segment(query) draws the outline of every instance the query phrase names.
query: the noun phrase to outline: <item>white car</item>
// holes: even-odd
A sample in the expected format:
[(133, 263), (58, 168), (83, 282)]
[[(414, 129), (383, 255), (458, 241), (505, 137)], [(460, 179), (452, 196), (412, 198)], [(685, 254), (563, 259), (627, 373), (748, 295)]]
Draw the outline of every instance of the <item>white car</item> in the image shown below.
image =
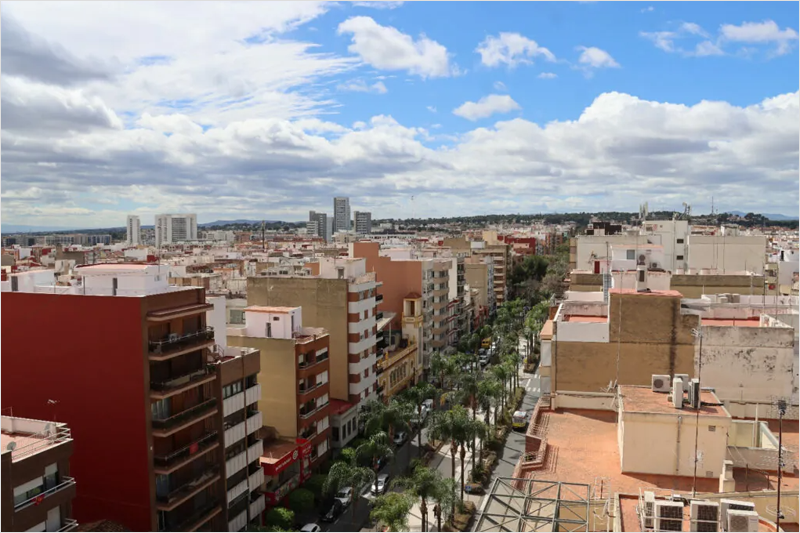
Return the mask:
[(344, 507), (346, 507), (350, 504), (351, 498), (353, 491), (353, 487), (347, 487), (338, 491), (335, 497), (337, 499), (341, 502)]
[(318, 525), (314, 523), (310, 523), (305, 525), (304, 525), (300, 531), (302, 532), (313, 533), (320, 532), (322, 528)]
[(424, 409), (428, 412), (432, 411), (433, 409), (434, 403), (432, 399), (427, 399), (422, 403), (423, 409)]
[(382, 474), (377, 477), (376, 481), (372, 485), (371, 491), (373, 495), (378, 495), (383, 494), (387, 491), (389, 475), (387, 474)]

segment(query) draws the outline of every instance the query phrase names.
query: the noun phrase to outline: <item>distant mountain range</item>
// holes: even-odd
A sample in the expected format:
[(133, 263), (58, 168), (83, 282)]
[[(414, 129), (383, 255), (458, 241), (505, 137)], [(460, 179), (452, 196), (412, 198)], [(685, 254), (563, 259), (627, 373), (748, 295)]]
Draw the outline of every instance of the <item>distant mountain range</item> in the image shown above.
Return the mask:
[[(780, 221), (793, 220), (798, 220), (798, 216), (788, 216), (781, 214), (759, 213), (770, 220)], [(729, 211), (726, 213), (733, 215), (743, 217), (748, 213), (740, 211)]]

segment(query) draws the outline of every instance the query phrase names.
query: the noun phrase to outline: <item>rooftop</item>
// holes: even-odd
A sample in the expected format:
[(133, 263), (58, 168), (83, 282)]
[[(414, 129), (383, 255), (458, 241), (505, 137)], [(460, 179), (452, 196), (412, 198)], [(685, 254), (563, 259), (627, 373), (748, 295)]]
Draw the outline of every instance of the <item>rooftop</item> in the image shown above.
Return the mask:
[(594, 316), (574, 315), (570, 315), (566, 317), (564, 321), (569, 322), (599, 323), (604, 323), (608, 322), (608, 318), (605, 316)]
[[(696, 413), (696, 410), (685, 404), (682, 409), (676, 409), (668, 398), (667, 393), (654, 392), (649, 386), (620, 385), (619, 390), (622, 397), (623, 411), (635, 413), (677, 414), (690, 413)], [(721, 405), (701, 405), (699, 410), (701, 415), (722, 417), (726, 418), (731, 417)], [(701, 403), (720, 404), (719, 400), (712, 391), (701, 390)]]
[(329, 415), (339, 415), (344, 413), (355, 407), (355, 404), (350, 403), (346, 401), (335, 399), (330, 399)]
[[(0, 447), (3, 452), (10, 451), (12, 455), (12, 460), (16, 461), (71, 439), (70, 429), (64, 423), (60, 423), (8, 416), (2, 416), (2, 430), (0, 434)], [(13, 443), (12, 448), (8, 447)]]
[(297, 449), (297, 443), (292, 440), (284, 440), (283, 439), (273, 441), (268, 444), (264, 443), (264, 450), (259, 462), (263, 465), (271, 465), (277, 463), (287, 455)]
[(740, 319), (713, 319), (701, 318), (701, 325), (704, 326), (731, 327), (761, 327), (760, 318)]
[(610, 294), (632, 295), (653, 296), (679, 298), (683, 298), (683, 296), (679, 291), (671, 290), (652, 290), (645, 292), (639, 292), (634, 289), (614, 288), (609, 290)]
[(257, 306), (249, 306), (244, 309), (244, 311), (276, 314), (287, 314), (294, 310), (299, 309), (296, 307), (291, 307), (269, 306)]

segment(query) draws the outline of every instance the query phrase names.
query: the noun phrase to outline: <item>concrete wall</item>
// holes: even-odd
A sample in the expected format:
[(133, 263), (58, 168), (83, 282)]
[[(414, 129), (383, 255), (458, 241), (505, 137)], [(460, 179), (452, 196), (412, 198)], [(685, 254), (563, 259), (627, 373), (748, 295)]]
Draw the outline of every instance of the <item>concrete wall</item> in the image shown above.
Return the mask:
[[(347, 280), (294, 277), (290, 278), (272, 277), (248, 278), (247, 295), (248, 305), (268, 305), (294, 307), (302, 307), (304, 325), (311, 327), (322, 327), (328, 330), (330, 337), (330, 394), (332, 398), (349, 401), (347, 298)], [(269, 368), (262, 363), (262, 370)]]
[[(717, 275), (683, 274), (677, 274), (673, 272), (669, 278), (669, 289), (678, 291), (686, 298), (700, 298), (703, 294), (712, 295), (727, 293), (745, 295), (763, 295), (765, 291), (764, 282), (764, 277), (759, 275), (737, 275), (733, 274)], [(602, 291), (602, 275), (589, 272), (571, 272), (570, 277), (570, 291), (583, 292), (591, 292)], [(663, 285), (662, 279), (666, 274), (653, 272), (648, 274), (648, 286), (653, 290), (659, 290)], [(620, 282), (619, 275), (614, 274), (615, 287), (619, 287)], [(628, 281), (622, 284), (623, 288), (628, 288)]]
[(553, 409), (575, 409), (616, 411), (616, 406), (614, 401), (615, 397), (615, 393), (596, 393), (559, 390), (551, 399), (553, 403)]
[[(630, 413), (620, 411), (621, 459), (621, 472), (626, 473), (655, 474), (692, 477), (694, 473), (694, 464), (696, 425), (697, 419), (693, 413), (679, 414)], [(727, 432), (730, 422), (729, 418), (706, 416), (700, 416), (697, 447), (700, 459), (697, 466), (697, 477), (702, 478), (718, 478), (723, 470), (723, 462), (727, 457)], [(709, 431), (709, 426), (714, 426), (714, 431)]]
[(264, 414), (264, 425), (275, 427), (282, 437), (296, 437), (298, 429), (297, 425), (298, 413), (297, 395), (298, 383), (296, 368), (297, 363), (294, 340), (288, 339), (270, 339), (231, 335), (227, 338), (230, 346), (249, 347), (260, 350), (261, 368), (258, 377), (258, 381), (261, 386), (261, 397), (258, 402), (259, 410)]
[(701, 385), (714, 388), (721, 401), (731, 400), (748, 401), (769, 401), (776, 396), (788, 397), (797, 392), (793, 388), (793, 378), (796, 373), (794, 362), (794, 330), (787, 327), (729, 327), (703, 326), (701, 330), (703, 334), (702, 351), (701, 355), (699, 343), (696, 347), (697, 358), (693, 375), (697, 376), (699, 371), (698, 363), (702, 354), (702, 364)]
[(717, 269), (723, 271), (750, 271), (760, 275), (763, 274), (765, 259), (767, 236), (712, 236), (690, 235), (688, 239), (688, 268), (705, 269)]
[(206, 312), (206, 324), (214, 328), (214, 332), (215, 344), (221, 346), (223, 350), (227, 345), (227, 335), (226, 331), (227, 325), (226, 297), (222, 296), (206, 297), (206, 302), (211, 304), (215, 307), (211, 310)]

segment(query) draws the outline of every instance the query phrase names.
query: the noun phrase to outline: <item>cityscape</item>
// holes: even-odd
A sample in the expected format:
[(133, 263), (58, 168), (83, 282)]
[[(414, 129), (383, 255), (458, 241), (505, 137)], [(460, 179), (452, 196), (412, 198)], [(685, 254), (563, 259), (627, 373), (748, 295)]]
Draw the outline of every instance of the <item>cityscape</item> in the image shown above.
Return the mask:
[[(3, 2), (3, 174), (0, 297), (2, 305), (2, 531), (438, 531), (511, 532), (800, 531), (800, 203), (797, 3), (662, 3), (192, 2), (45, 3)], [(658, 84), (627, 69), (658, 64), (668, 72)], [(597, 28), (619, 15), (620, 36), (608, 36)], [(554, 97), (551, 110), (537, 112), (531, 95)], [(590, 97), (577, 114), (564, 102)], [(447, 15), (459, 31), (435, 29)], [(472, 130), (458, 130), (451, 120), (468, 121)], [(453, 97), (463, 102), (445, 118)]]

